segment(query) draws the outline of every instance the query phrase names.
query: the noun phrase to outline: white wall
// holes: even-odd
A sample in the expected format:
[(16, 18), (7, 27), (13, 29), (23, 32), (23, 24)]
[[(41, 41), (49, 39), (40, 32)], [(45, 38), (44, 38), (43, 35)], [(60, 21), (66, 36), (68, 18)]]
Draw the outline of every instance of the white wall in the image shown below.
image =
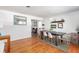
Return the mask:
[[(0, 10), (0, 32), (5, 32), (9, 34), (10, 34), (11, 38), (11, 40), (15, 40), (20, 39), (27, 38), (31, 37), (31, 19), (42, 20), (42, 18), (34, 16), (21, 14), (19, 13), (12, 12), (8, 11)], [(14, 19), (13, 16), (15, 15), (23, 16), (27, 17), (27, 25), (14, 25), (13, 23)]]
[(50, 29), (50, 22), (54, 20), (59, 20), (64, 19), (65, 21), (63, 25), (63, 29), (57, 29), (59, 28), (53, 30), (55, 31), (59, 31), (68, 33), (72, 32), (76, 32), (76, 27), (79, 26), (79, 11), (74, 12), (70, 13), (69, 13), (56, 16), (51, 17), (52, 19), (47, 18), (43, 21), (45, 24), (45, 29), (48, 30)]

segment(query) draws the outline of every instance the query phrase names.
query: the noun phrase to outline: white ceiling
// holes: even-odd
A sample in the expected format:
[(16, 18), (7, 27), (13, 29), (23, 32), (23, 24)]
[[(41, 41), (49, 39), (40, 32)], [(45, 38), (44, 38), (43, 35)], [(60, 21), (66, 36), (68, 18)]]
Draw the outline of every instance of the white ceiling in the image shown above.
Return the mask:
[(24, 6), (0, 6), (0, 9), (9, 10), (10, 11), (17, 12), (25, 14), (34, 15), (34, 16), (45, 17), (43, 18), (48, 17), (49, 17), (61, 14), (66, 13), (75, 12), (73, 11), (78, 11), (79, 10), (79, 6), (32, 6), (29, 8), (28, 8)]

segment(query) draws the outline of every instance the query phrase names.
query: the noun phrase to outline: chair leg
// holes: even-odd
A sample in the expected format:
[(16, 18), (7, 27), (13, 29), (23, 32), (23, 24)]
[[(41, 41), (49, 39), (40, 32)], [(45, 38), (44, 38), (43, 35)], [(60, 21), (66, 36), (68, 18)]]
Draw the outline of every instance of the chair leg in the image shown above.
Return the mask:
[(71, 42), (67, 41), (67, 45), (70, 45), (70, 43)]
[(50, 38), (50, 42), (51, 44), (51, 40)]
[(51, 37), (50, 39), (50, 43), (52, 44), (53, 43), (53, 39)]
[(46, 42), (47, 39), (46, 35), (45, 37), (44, 35), (43, 40), (45, 40)]
[(49, 40), (48, 39), (48, 37), (46, 35), (45, 41)]
[(56, 45), (56, 39), (53, 39), (53, 44)]
[(51, 39), (49, 38), (48, 37), (48, 42), (51, 43)]
[(45, 35), (43, 40), (47, 40), (46, 39)]
[(44, 40), (46, 38), (43, 36), (42, 40)]
[(53, 43), (53, 39), (51, 39), (51, 43)]
[(61, 39), (57, 39), (57, 45), (61, 45)]

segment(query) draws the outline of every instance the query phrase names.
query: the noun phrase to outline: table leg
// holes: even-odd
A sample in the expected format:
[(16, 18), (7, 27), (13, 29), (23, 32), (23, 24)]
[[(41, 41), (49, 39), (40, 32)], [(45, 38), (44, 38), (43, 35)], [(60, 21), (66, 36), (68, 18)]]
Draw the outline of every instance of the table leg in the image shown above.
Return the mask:
[(56, 35), (55, 43), (56, 47), (58, 45), (57, 42), (57, 37)]

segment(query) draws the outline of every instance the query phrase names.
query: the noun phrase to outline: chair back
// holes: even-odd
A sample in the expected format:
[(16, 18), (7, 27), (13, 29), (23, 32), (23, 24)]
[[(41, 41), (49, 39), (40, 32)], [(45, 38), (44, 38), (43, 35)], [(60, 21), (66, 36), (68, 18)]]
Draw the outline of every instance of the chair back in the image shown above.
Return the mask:
[(52, 34), (49, 32), (48, 31), (48, 36), (49, 38), (53, 38)]
[(44, 36), (47, 36), (47, 32), (45, 30), (43, 33)]
[(63, 39), (66, 39), (64, 40), (70, 41), (71, 39), (71, 35), (69, 34), (65, 34), (63, 35)]

